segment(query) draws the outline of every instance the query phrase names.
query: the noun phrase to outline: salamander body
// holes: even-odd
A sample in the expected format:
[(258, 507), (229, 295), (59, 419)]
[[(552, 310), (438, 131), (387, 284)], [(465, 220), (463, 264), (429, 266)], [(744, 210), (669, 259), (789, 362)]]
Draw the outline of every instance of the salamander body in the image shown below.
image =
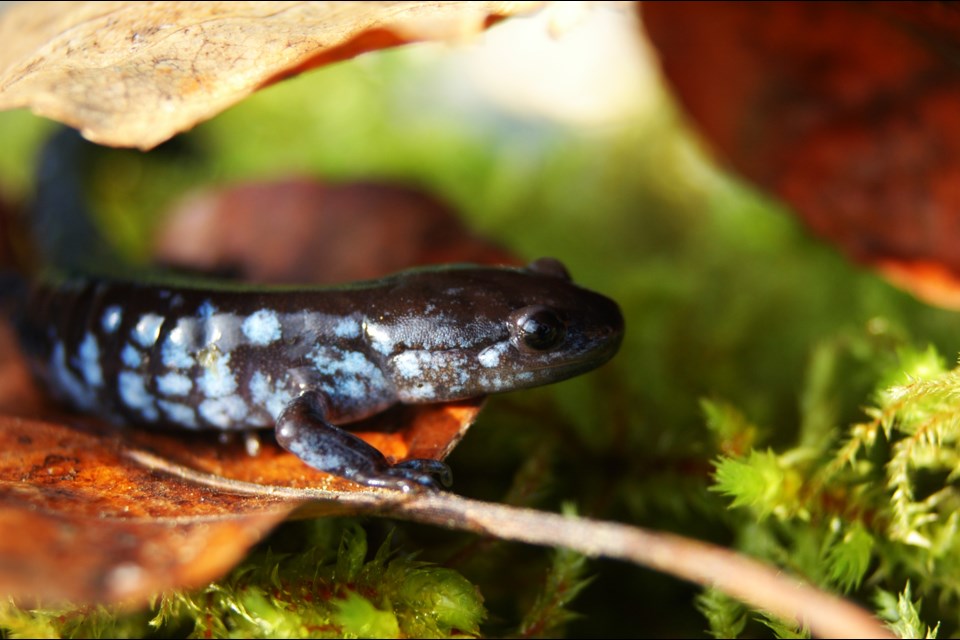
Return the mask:
[(555, 382), (591, 370), (610, 359), (620, 344), (624, 324), (618, 306), (605, 296), (577, 287), (557, 260), (541, 259), (524, 268), (461, 265), (409, 270), (383, 279), (330, 288), (253, 287), (196, 282), (148, 283), (109, 278), (38, 278), (20, 320), (21, 335), (36, 369), (54, 393), (77, 408), (122, 423), (162, 428), (240, 430), (275, 427), (278, 442), (314, 467), (363, 483), (406, 490), (437, 487), (436, 477), (448, 477), (447, 466), (433, 460), (412, 460), (392, 466), (380, 453), (339, 426), (368, 417), (396, 403), (424, 403), (450, 401)]

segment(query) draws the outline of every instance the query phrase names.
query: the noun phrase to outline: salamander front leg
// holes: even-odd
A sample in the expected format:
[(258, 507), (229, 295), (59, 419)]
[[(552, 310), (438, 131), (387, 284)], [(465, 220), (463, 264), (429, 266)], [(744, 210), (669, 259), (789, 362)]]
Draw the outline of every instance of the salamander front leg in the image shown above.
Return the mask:
[(329, 423), (326, 419), (328, 404), (322, 393), (315, 391), (306, 391), (287, 406), (278, 418), (275, 430), (277, 442), (311, 467), (369, 486), (395, 489), (405, 492), (424, 490), (438, 490), (451, 484), (451, 472), (447, 465), (439, 461), (428, 459), (415, 459), (392, 465), (379, 451), (356, 436)]

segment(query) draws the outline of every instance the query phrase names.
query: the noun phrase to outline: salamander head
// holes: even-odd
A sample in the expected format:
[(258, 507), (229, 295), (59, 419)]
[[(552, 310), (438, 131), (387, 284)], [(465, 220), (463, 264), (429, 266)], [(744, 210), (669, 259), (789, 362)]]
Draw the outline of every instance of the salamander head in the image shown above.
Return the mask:
[(617, 304), (608, 298), (573, 285), (563, 265), (554, 259), (539, 259), (525, 268), (464, 267), (408, 272), (385, 294), (384, 312), (365, 323), (365, 334), (372, 349), (384, 356), (384, 372), (389, 376), (401, 401), (410, 403), (447, 401), (552, 383), (587, 372), (609, 360), (619, 348), (623, 333), (623, 319)]

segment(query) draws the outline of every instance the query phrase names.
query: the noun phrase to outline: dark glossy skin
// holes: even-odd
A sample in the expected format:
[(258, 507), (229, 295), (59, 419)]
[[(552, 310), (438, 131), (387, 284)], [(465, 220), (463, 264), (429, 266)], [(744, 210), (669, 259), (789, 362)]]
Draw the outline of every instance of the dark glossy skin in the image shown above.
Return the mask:
[(313, 467), (371, 485), (407, 490), (437, 487), (436, 475), (446, 482), (450, 471), (440, 462), (419, 459), (392, 466), (380, 453), (339, 426), (367, 417), (397, 403), (428, 403), (454, 400), (551, 383), (588, 371), (607, 361), (618, 350), (624, 324), (618, 306), (607, 298), (573, 285), (560, 262), (543, 258), (524, 269), (462, 266), (411, 270), (380, 280), (327, 289), (251, 288), (180, 283), (176, 286), (89, 279), (49, 281), (34, 288), (22, 326), (23, 338), (42, 376), (58, 394), (76, 407), (123, 423), (175, 428), (248, 430), (275, 426), (278, 442)]

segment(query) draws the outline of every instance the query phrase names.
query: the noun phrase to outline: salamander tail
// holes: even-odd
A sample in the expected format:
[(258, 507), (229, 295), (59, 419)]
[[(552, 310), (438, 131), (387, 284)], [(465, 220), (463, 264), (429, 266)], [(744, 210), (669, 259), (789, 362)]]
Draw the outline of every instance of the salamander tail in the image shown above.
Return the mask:
[(77, 131), (63, 127), (48, 140), (41, 151), (37, 172), (36, 194), (29, 212), (30, 230), (38, 263), (62, 271), (80, 271), (100, 268), (118, 262), (115, 252), (96, 224), (87, 204), (84, 188), (84, 168), (89, 166), (88, 157), (95, 145), (83, 139)]

